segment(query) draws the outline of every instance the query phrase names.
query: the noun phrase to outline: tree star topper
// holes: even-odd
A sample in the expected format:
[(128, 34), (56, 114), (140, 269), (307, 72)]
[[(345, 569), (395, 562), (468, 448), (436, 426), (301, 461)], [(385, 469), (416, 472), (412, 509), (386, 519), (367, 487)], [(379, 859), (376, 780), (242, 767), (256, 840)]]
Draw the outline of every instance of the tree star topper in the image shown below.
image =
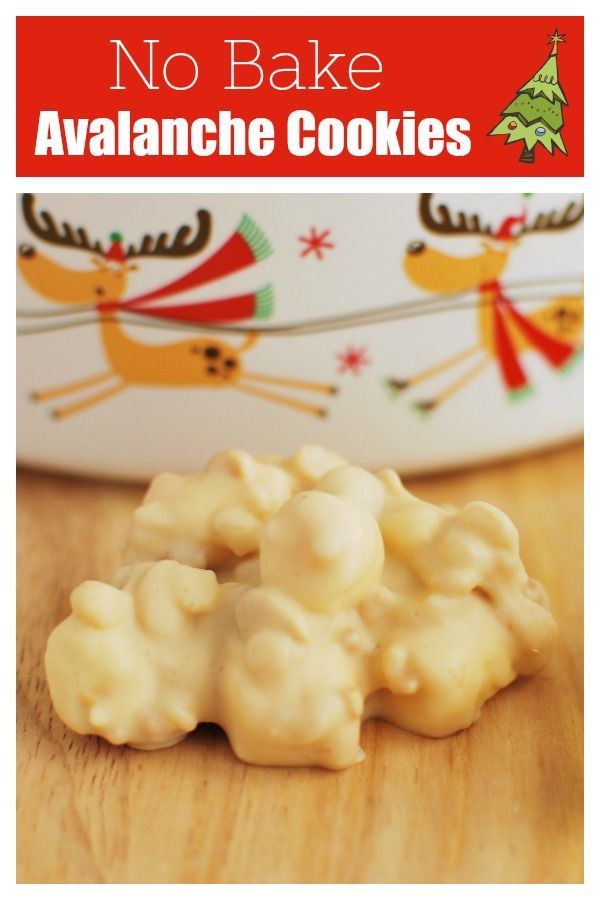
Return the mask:
[(554, 33), (548, 36), (552, 48), (547, 60), (537, 72), (518, 90), (514, 99), (501, 113), (502, 119), (488, 135), (506, 135), (506, 144), (523, 141), (523, 148), (518, 161), (526, 163), (533, 163), (535, 158), (535, 149), (538, 143), (553, 155), (555, 145), (565, 156), (567, 152), (560, 132), (563, 127), (563, 106), (567, 105), (567, 100), (559, 82), (557, 58), (559, 43), (565, 42), (565, 37), (556, 27)]
[(550, 39), (547, 44), (553, 44), (553, 48), (550, 54), (556, 56), (558, 51), (557, 43), (565, 42), (565, 34), (559, 34), (558, 30), (555, 26), (555, 32), (551, 35), (547, 35)]

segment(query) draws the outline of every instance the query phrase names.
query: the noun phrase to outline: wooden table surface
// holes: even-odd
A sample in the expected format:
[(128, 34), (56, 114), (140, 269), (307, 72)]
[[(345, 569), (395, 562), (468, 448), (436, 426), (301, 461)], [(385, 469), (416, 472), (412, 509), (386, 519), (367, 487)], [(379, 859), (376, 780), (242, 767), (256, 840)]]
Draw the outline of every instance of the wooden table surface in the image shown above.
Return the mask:
[(583, 779), (582, 768), (582, 567), (582, 447), (570, 447), (493, 467), (406, 482), (427, 500), (459, 504), (478, 498), (499, 505), (514, 519), (521, 533), (523, 557), (529, 572), (546, 582), (560, 626), (559, 652), (543, 675), (517, 682), (488, 703), (479, 722), (465, 732), (443, 740), (422, 739), (381, 722), (369, 722), (362, 731), (366, 761), (341, 773), (310, 769), (252, 767), (235, 759), (221, 731), (206, 725), (175, 748), (152, 753), (119, 748), (69, 732), (52, 711), (43, 671), (43, 652), (49, 632), (69, 612), (69, 590), (86, 578), (109, 579), (116, 566), (131, 512), (141, 497), (142, 489), (24, 472), (18, 478), (19, 575), (18, 622), (18, 878), (20, 883), (322, 883), (581, 882)]

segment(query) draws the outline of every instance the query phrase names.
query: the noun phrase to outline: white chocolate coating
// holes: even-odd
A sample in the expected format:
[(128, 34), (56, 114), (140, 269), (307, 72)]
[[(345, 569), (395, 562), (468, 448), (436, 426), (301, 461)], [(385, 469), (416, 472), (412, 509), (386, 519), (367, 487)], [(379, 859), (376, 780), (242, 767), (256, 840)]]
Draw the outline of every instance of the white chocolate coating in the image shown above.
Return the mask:
[(45, 666), (53, 703), (62, 720), (75, 731), (146, 749), (164, 747), (179, 741), (200, 722), (216, 722), (224, 728), (238, 757), (253, 763), (345, 767), (361, 760), (360, 725), (366, 718), (379, 717), (422, 735), (441, 737), (467, 727), (477, 719), (486, 700), (521, 674), (531, 674), (547, 663), (557, 630), (542, 587), (527, 576), (519, 556), (517, 529), (503, 513), (485, 503), (470, 503), (457, 512), (440, 509), (409, 494), (391, 469), (373, 475), (320, 448), (304, 446), (291, 459), (256, 458), (240, 450), (217, 454), (198, 476), (163, 475), (155, 479), (134, 518), (126, 559), (111, 585), (87, 581), (72, 592), (72, 613), (49, 637)]

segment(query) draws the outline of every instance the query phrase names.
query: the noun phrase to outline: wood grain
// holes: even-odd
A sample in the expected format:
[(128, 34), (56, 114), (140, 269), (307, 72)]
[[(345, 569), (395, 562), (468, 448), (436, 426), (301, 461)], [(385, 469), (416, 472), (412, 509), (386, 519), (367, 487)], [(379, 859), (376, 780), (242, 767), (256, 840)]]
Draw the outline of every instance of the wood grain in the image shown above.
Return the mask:
[(70, 589), (85, 578), (108, 579), (116, 566), (131, 512), (141, 497), (141, 489), (22, 472), (18, 480), (18, 874), (19, 883), (355, 883), (580, 882), (582, 878), (582, 566), (582, 448), (576, 446), (510, 463), (410, 482), (409, 486), (427, 500), (457, 504), (479, 498), (499, 505), (514, 519), (522, 535), (522, 553), (528, 570), (547, 584), (561, 629), (558, 652), (544, 675), (515, 683), (488, 704), (479, 722), (466, 732), (444, 740), (427, 740), (379, 722), (364, 727), (365, 762), (341, 773), (307, 769), (260, 769), (237, 761), (219, 729), (204, 726), (178, 747), (153, 753), (121, 749), (68, 732), (53, 713), (45, 683), (42, 659), (48, 633), (67, 614)]

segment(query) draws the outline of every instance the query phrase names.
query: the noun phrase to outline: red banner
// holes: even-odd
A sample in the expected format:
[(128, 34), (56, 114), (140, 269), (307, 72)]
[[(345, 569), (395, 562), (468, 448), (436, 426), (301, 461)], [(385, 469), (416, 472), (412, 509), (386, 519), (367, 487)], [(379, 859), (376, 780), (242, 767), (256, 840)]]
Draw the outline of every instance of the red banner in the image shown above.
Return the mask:
[(583, 17), (559, 17), (247, 17), (19, 17), (17, 28), (17, 176), (583, 176)]

